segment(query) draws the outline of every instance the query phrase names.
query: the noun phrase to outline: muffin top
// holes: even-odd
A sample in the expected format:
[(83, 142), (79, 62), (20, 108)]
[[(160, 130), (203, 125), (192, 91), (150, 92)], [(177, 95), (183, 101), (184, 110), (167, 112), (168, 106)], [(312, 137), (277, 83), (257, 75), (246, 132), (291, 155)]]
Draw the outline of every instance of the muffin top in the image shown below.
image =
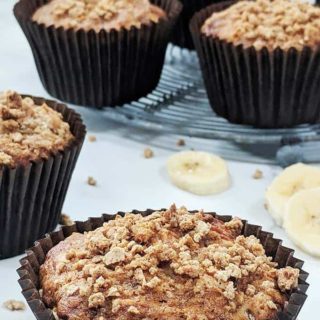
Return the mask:
[(273, 50), (278, 47), (284, 50), (288, 50), (292, 47), (298, 50), (302, 50), (304, 46), (317, 47), (320, 41), (320, 8), (314, 6), (308, 3), (298, 1), (282, 0), (276, 0), (272, 1), (266, 0), (258, 0), (256, 1), (244, 1), (238, 2), (222, 11), (213, 13), (205, 22), (201, 29), (204, 34), (208, 36), (217, 37), (222, 40), (238, 45), (242, 44), (246, 48), (252, 46), (259, 51), (264, 47)]
[(24, 165), (34, 160), (42, 158), (46, 158), (51, 154), (53, 154), (62, 149), (71, 142), (74, 138), (70, 131), (69, 124), (63, 121), (62, 115), (46, 105), (45, 103), (38, 105), (29, 97), (24, 98), (16, 92), (8, 91), (0, 94), (0, 167), (6, 165), (14, 167), (20, 164)]
[(58, 317), (71, 320), (82, 319), (102, 320), (139, 319), (202, 320), (207, 319), (242, 320), (259, 320), (274, 319), (277, 311), (283, 307), (287, 299), (285, 292), (297, 287), (299, 270), (289, 267), (278, 269), (270, 257), (266, 256), (264, 249), (255, 236), (245, 237), (240, 234), (244, 224), (238, 218), (225, 223), (200, 211), (194, 214), (189, 213), (184, 207), (178, 209), (173, 205), (169, 210), (157, 212), (145, 217), (139, 214), (128, 214), (105, 223), (102, 227), (84, 234), (75, 233), (51, 249), (40, 269), (40, 278), (44, 302), (57, 312)]
[(158, 22), (161, 17), (165, 17), (165, 12), (159, 7), (150, 4), (149, 0), (52, 0), (47, 4), (39, 8), (34, 14), (32, 18), (36, 22), (47, 26), (64, 27), (65, 29), (72, 28), (76, 30), (83, 29), (87, 31), (92, 29), (98, 32), (103, 29), (109, 31), (113, 29), (119, 30), (123, 28), (129, 29), (134, 26), (139, 28), (143, 24), (147, 24), (151, 22)]

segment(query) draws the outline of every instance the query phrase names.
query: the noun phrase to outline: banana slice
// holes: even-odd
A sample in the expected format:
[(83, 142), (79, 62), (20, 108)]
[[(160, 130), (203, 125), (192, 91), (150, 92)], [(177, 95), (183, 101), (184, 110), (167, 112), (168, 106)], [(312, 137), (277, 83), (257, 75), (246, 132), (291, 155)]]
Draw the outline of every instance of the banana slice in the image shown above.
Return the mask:
[(265, 197), (266, 199), (266, 205), (269, 212), (275, 220), (280, 226), (283, 224), (283, 221), (285, 210), (286, 205), (291, 197), (298, 191), (313, 188), (320, 187), (320, 170), (318, 168), (300, 163), (287, 167), (278, 177), (277, 176), (271, 184), (267, 189)]
[(208, 195), (221, 192), (227, 189), (230, 185), (230, 178), (226, 162), (221, 158), (215, 155), (206, 152), (186, 151), (175, 154), (170, 157), (167, 163), (167, 170), (170, 178), (173, 184), (182, 189), (198, 195)]
[(296, 245), (308, 253), (315, 256), (320, 257), (320, 188), (316, 188), (312, 189), (304, 190), (295, 194), (288, 202), (284, 218), (284, 227), (288, 235)]

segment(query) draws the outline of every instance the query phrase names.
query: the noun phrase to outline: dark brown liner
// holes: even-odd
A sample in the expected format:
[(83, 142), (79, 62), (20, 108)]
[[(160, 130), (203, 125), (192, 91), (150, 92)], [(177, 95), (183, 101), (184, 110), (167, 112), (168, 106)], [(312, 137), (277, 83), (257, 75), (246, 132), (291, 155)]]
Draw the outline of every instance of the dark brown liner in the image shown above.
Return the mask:
[(139, 98), (151, 92), (158, 84), (164, 62), (166, 48), (169, 41), (172, 29), (181, 10), (182, 6), (177, 0), (152, 0), (151, 2), (163, 8), (167, 15), (166, 19), (162, 18), (158, 23), (151, 23), (140, 28), (133, 27), (129, 30), (123, 29), (119, 31), (113, 30), (109, 32), (102, 30), (98, 33), (93, 30), (87, 32), (83, 30), (75, 31), (71, 29), (67, 30), (60, 28), (50, 27), (31, 21), (32, 16), (36, 9), (49, 1), (47, 0), (21, 0), (14, 6), (14, 13), (30, 44), (41, 80), (48, 93), (60, 100), (80, 105), (96, 107), (121, 105), (125, 103)]
[(183, 5), (183, 9), (177, 21), (172, 37), (171, 42), (179, 47), (184, 48), (191, 50), (195, 49), (191, 33), (190, 34), (189, 25), (190, 21), (194, 14), (200, 10), (210, 5), (222, 1), (216, 0), (179, 0)]
[(85, 137), (86, 130), (79, 114), (66, 106), (57, 102), (30, 96), (38, 104), (45, 102), (48, 106), (61, 113), (65, 121), (69, 123), (71, 131), (76, 139), (67, 147), (63, 150), (45, 159), (33, 161), (26, 165), (20, 165), (15, 168), (11, 168), (7, 166), (0, 168), (0, 259), (6, 258), (20, 254), (35, 241), (56, 227), (75, 165)]
[(257, 50), (252, 47), (244, 49), (242, 45), (236, 46), (225, 41), (203, 35), (200, 29), (206, 19), (214, 12), (218, 12), (235, 3), (235, 1), (229, 1), (207, 7), (196, 14), (191, 21), (190, 28), (199, 58), (206, 88), (211, 106), (216, 113), (234, 123), (249, 124), (257, 127), (272, 128), (289, 127), (305, 123), (320, 123), (320, 51), (319, 47), (313, 49), (305, 46), (301, 52), (293, 48), (287, 51), (277, 48), (271, 52), (266, 48)]
[[(103, 223), (114, 219), (116, 215), (103, 214), (100, 218), (91, 218), (84, 222), (77, 222), (72, 226), (64, 226), (58, 231), (47, 234), (45, 238), (36, 241), (34, 246), (26, 251), (26, 256), (20, 260), (21, 267), (17, 271), (20, 277), (18, 281), (22, 289), (22, 293), (29, 305), (35, 316), (39, 320), (55, 320), (51, 309), (47, 308), (41, 298), (39, 291), (40, 287), (39, 278), (39, 268), (44, 263), (47, 252), (54, 246), (69, 236), (74, 232), (84, 233), (86, 231), (90, 231), (102, 226)], [(281, 240), (273, 238), (273, 234), (268, 232), (263, 231), (261, 226), (254, 225), (250, 224), (243, 220), (244, 226), (242, 232), (243, 235), (248, 236), (253, 235), (260, 239), (261, 243), (265, 249), (267, 255), (272, 257), (274, 261), (278, 262), (280, 268), (289, 266), (300, 269), (299, 283), (297, 288), (288, 293), (288, 302), (285, 306), (284, 310), (278, 312), (275, 320), (295, 320), (297, 317), (307, 297), (306, 292), (309, 286), (306, 282), (308, 275), (302, 268), (304, 262), (294, 257), (294, 250), (284, 247)], [(206, 212), (225, 222), (232, 220), (232, 216), (222, 216), (212, 212)], [(151, 214), (156, 211), (149, 209), (145, 211), (140, 211), (136, 210), (132, 211), (135, 214), (142, 214), (144, 217)], [(119, 215), (124, 216), (125, 212), (118, 212)], [(162, 212), (167, 209), (161, 209)], [(190, 211), (194, 213), (198, 211)]]

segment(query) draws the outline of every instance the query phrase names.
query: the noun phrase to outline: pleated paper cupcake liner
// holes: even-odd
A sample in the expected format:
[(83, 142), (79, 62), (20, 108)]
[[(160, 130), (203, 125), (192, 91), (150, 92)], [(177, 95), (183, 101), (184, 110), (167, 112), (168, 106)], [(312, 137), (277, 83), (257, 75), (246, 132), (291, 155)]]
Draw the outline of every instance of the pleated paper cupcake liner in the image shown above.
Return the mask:
[(167, 14), (167, 18), (161, 18), (159, 22), (142, 25), (141, 28), (132, 27), (128, 30), (123, 28), (119, 31), (114, 30), (108, 31), (102, 29), (99, 33), (92, 30), (88, 31), (57, 28), (53, 26), (47, 27), (32, 21), (32, 16), (37, 9), (48, 2), (48, 0), (19, 0), (14, 9), (14, 13), (31, 46), (40, 78), (47, 92), (60, 100), (79, 105), (97, 107), (120, 105), (135, 100), (150, 93), (157, 85), (159, 81), (164, 62), (166, 49), (175, 23), (182, 7), (178, 0), (152, 0), (152, 3), (162, 8)]
[(287, 51), (277, 48), (271, 52), (266, 48), (257, 51), (254, 47), (245, 48), (241, 45), (236, 46), (231, 43), (212, 37), (207, 36), (201, 33), (201, 28), (206, 19), (214, 12), (220, 11), (235, 3), (233, 1), (212, 5), (202, 10), (195, 15), (190, 23), (190, 27), (200, 62), (205, 85), (211, 106), (216, 113), (234, 123), (246, 124), (264, 128), (275, 128), (290, 127), (301, 124), (308, 123), (320, 123), (320, 48), (304, 47), (302, 51), (292, 48)]
[(85, 135), (86, 130), (79, 114), (59, 103), (41, 98), (31, 97), (37, 104), (41, 104), (45, 102), (48, 106), (61, 113), (65, 121), (69, 123), (71, 131), (75, 137), (74, 141), (63, 150), (45, 159), (30, 162), (28, 165), (22, 165), (12, 168), (5, 166), (0, 170), (0, 259), (6, 258), (17, 255), (25, 251), (25, 249), (31, 246), (33, 242), (55, 228), (57, 224), (71, 178)]
[[(76, 222), (71, 226), (64, 226), (58, 231), (48, 234), (43, 238), (36, 242), (33, 247), (26, 251), (26, 256), (20, 260), (21, 267), (17, 271), (20, 277), (19, 282), (22, 289), (22, 293), (35, 316), (39, 320), (55, 320), (52, 310), (46, 306), (41, 297), (39, 274), (40, 267), (44, 262), (48, 251), (73, 233), (76, 232), (82, 233), (96, 229), (102, 226), (106, 222), (115, 219), (116, 215), (111, 215), (105, 214), (97, 218), (89, 218), (89, 220), (82, 222)], [(294, 250), (282, 246), (282, 241), (273, 237), (273, 234), (262, 230), (261, 226), (249, 224), (247, 221), (243, 221), (244, 225), (242, 232), (244, 236), (254, 235), (258, 238), (265, 249), (267, 255), (272, 257), (274, 261), (278, 263), (279, 269), (288, 266), (300, 269), (299, 279), (297, 288), (288, 293), (288, 301), (285, 305), (284, 309), (278, 312), (275, 320), (295, 320), (297, 317), (307, 297), (306, 292), (309, 286), (306, 280), (309, 274), (302, 270), (304, 262), (294, 257)], [(232, 220), (232, 216), (221, 216), (211, 212), (205, 212), (225, 222)], [(151, 214), (157, 210), (149, 209), (145, 211), (134, 210), (133, 213), (146, 216)], [(124, 216), (125, 212), (118, 212), (119, 215)], [(162, 208), (160, 211), (167, 210)], [(197, 211), (190, 211), (194, 213)]]
[(219, 2), (219, 0), (179, 0), (183, 5), (182, 11), (177, 21), (172, 37), (171, 42), (179, 47), (184, 48), (191, 50), (195, 49), (193, 41), (192, 36), (189, 29), (189, 24), (191, 19), (196, 12), (210, 5), (211, 4)]

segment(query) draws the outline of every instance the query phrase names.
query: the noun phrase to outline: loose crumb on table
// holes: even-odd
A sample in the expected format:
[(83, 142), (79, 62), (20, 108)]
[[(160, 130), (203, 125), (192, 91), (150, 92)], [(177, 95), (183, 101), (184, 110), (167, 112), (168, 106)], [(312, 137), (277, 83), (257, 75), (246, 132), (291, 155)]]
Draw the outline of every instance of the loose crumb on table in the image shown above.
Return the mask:
[(185, 146), (185, 144), (186, 144), (184, 139), (179, 139), (177, 142), (177, 146)]
[(92, 135), (89, 135), (88, 138), (89, 141), (92, 142), (96, 142), (97, 139), (96, 136)]
[(24, 302), (11, 299), (9, 300), (8, 300), (3, 303), (3, 307), (11, 311), (20, 311), (25, 310), (26, 306), (25, 306)]
[(97, 182), (93, 177), (89, 176), (87, 180), (88, 185), (92, 186), (96, 186)]
[(154, 153), (152, 149), (148, 148), (147, 147), (144, 151), (144, 157), (147, 159), (154, 157)]
[(257, 179), (256, 180), (264, 178), (263, 177), (263, 172), (261, 170), (257, 169), (256, 170), (253, 175), (253, 177), (252, 175), (253, 179)]

